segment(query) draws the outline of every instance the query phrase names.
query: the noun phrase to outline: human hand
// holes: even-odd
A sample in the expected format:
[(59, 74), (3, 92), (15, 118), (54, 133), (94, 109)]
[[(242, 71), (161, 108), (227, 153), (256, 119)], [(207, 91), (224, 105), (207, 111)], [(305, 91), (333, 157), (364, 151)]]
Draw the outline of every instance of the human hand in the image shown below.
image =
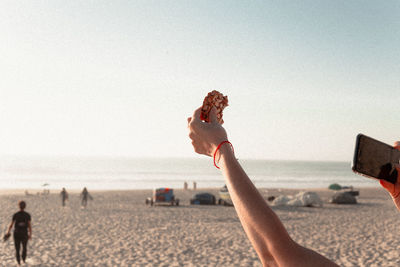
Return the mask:
[[(387, 181), (382, 179), (380, 180), (380, 184), (389, 192), (398, 210), (400, 211), (400, 167), (398, 164), (396, 167), (395, 165), (398, 175), (397, 180), (395, 184), (393, 184)], [(399, 150), (400, 150), (400, 141), (396, 141), (394, 147), (395, 148)]]
[(215, 108), (212, 108), (210, 112), (210, 123), (205, 122), (200, 119), (201, 107), (196, 109), (192, 117), (188, 118), (189, 137), (192, 141), (192, 144), (196, 153), (203, 154), (212, 157), (218, 145), (223, 141), (227, 141), (227, 134), (225, 130), (218, 122)]
[(32, 234), (28, 234), (28, 239), (31, 240), (32, 236)]
[(3, 240), (4, 242), (8, 240), (11, 235), (9, 231), (4, 235)]

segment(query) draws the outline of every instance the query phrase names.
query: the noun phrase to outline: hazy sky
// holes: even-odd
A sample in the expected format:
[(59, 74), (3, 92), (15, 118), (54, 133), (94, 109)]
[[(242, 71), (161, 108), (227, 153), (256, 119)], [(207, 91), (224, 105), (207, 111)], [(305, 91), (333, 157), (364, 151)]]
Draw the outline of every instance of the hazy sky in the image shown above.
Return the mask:
[(356, 134), (361, 132), (389, 143), (400, 139), (400, 1), (140, 1), (0, 1), (0, 155), (42, 155), (164, 157), (195, 157), (188, 135), (186, 118), (201, 104), (206, 93), (216, 88), (228, 96), (230, 105), (224, 112), (225, 126), (238, 158), (248, 158), (351, 161)]

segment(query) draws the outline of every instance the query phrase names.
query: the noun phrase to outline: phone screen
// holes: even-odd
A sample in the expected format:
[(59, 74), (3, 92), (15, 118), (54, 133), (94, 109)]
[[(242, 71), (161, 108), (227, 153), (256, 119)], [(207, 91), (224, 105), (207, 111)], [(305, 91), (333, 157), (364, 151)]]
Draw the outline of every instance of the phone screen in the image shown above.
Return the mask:
[(396, 182), (398, 174), (395, 165), (400, 163), (400, 151), (396, 149), (389, 145), (369, 137), (361, 134), (357, 136), (356, 146), (353, 163), (352, 169), (356, 172), (373, 178), (386, 180), (392, 183)]

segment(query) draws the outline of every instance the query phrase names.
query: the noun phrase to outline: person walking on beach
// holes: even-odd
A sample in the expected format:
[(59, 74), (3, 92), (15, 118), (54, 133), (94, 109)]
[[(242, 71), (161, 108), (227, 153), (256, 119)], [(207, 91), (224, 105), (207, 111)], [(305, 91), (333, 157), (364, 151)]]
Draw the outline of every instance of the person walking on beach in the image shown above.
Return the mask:
[(299, 267), (304, 266), (339, 266), (328, 259), (314, 251), (306, 248), (295, 242), (289, 235), (279, 218), (268, 205), (240, 165), (233, 152), (233, 148), (228, 139), (226, 131), (218, 122), (215, 107), (210, 111), (210, 123), (205, 122), (200, 119), (201, 107), (194, 112), (192, 117), (188, 118), (189, 136), (192, 142), (195, 152), (209, 156), (214, 157), (214, 163), (216, 167), (221, 169), (224, 177), (233, 203), (238, 216), (248, 238), (255, 249), (264, 267), (265, 266), (295, 266)]
[(68, 194), (65, 188), (64, 187), (60, 193), (62, 201), (62, 206), (64, 207), (66, 202), (68, 199)]
[(81, 194), (81, 201), (82, 199), (81, 203), (82, 207), (86, 208), (88, 199), (93, 200), (92, 196), (89, 193), (86, 187), (85, 186)]
[(21, 263), (21, 258), (20, 253), (21, 243), (22, 245), (22, 260), (25, 264), (27, 253), (27, 245), (28, 241), (32, 236), (31, 217), (29, 213), (25, 212), (26, 205), (25, 201), (20, 201), (19, 204), (20, 211), (14, 214), (6, 235), (10, 235), (11, 228), (14, 226), (14, 241), (16, 253), (16, 259), (19, 266)]

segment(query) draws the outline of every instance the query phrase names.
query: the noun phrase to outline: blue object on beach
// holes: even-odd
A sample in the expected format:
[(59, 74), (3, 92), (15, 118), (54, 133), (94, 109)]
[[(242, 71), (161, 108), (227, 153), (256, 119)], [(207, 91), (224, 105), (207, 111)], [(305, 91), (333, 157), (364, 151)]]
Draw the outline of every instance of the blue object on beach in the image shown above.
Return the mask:
[(155, 204), (167, 204), (179, 206), (179, 199), (175, 199), (174, 192), (173, 194), (173, 189), (169, 188), (158, 188), (153, 191), (153, 196), (150, 198), (146, 199), (146, 204), (151, 204), (152, 207)]
[(155, 190), (155, 197), (156, 201), (160, 201), (161, 202), (163, 201), (168, 202), (172, 201), (174, 196), (173, 191), (173, 189), (165, 188), (160, 188)]

